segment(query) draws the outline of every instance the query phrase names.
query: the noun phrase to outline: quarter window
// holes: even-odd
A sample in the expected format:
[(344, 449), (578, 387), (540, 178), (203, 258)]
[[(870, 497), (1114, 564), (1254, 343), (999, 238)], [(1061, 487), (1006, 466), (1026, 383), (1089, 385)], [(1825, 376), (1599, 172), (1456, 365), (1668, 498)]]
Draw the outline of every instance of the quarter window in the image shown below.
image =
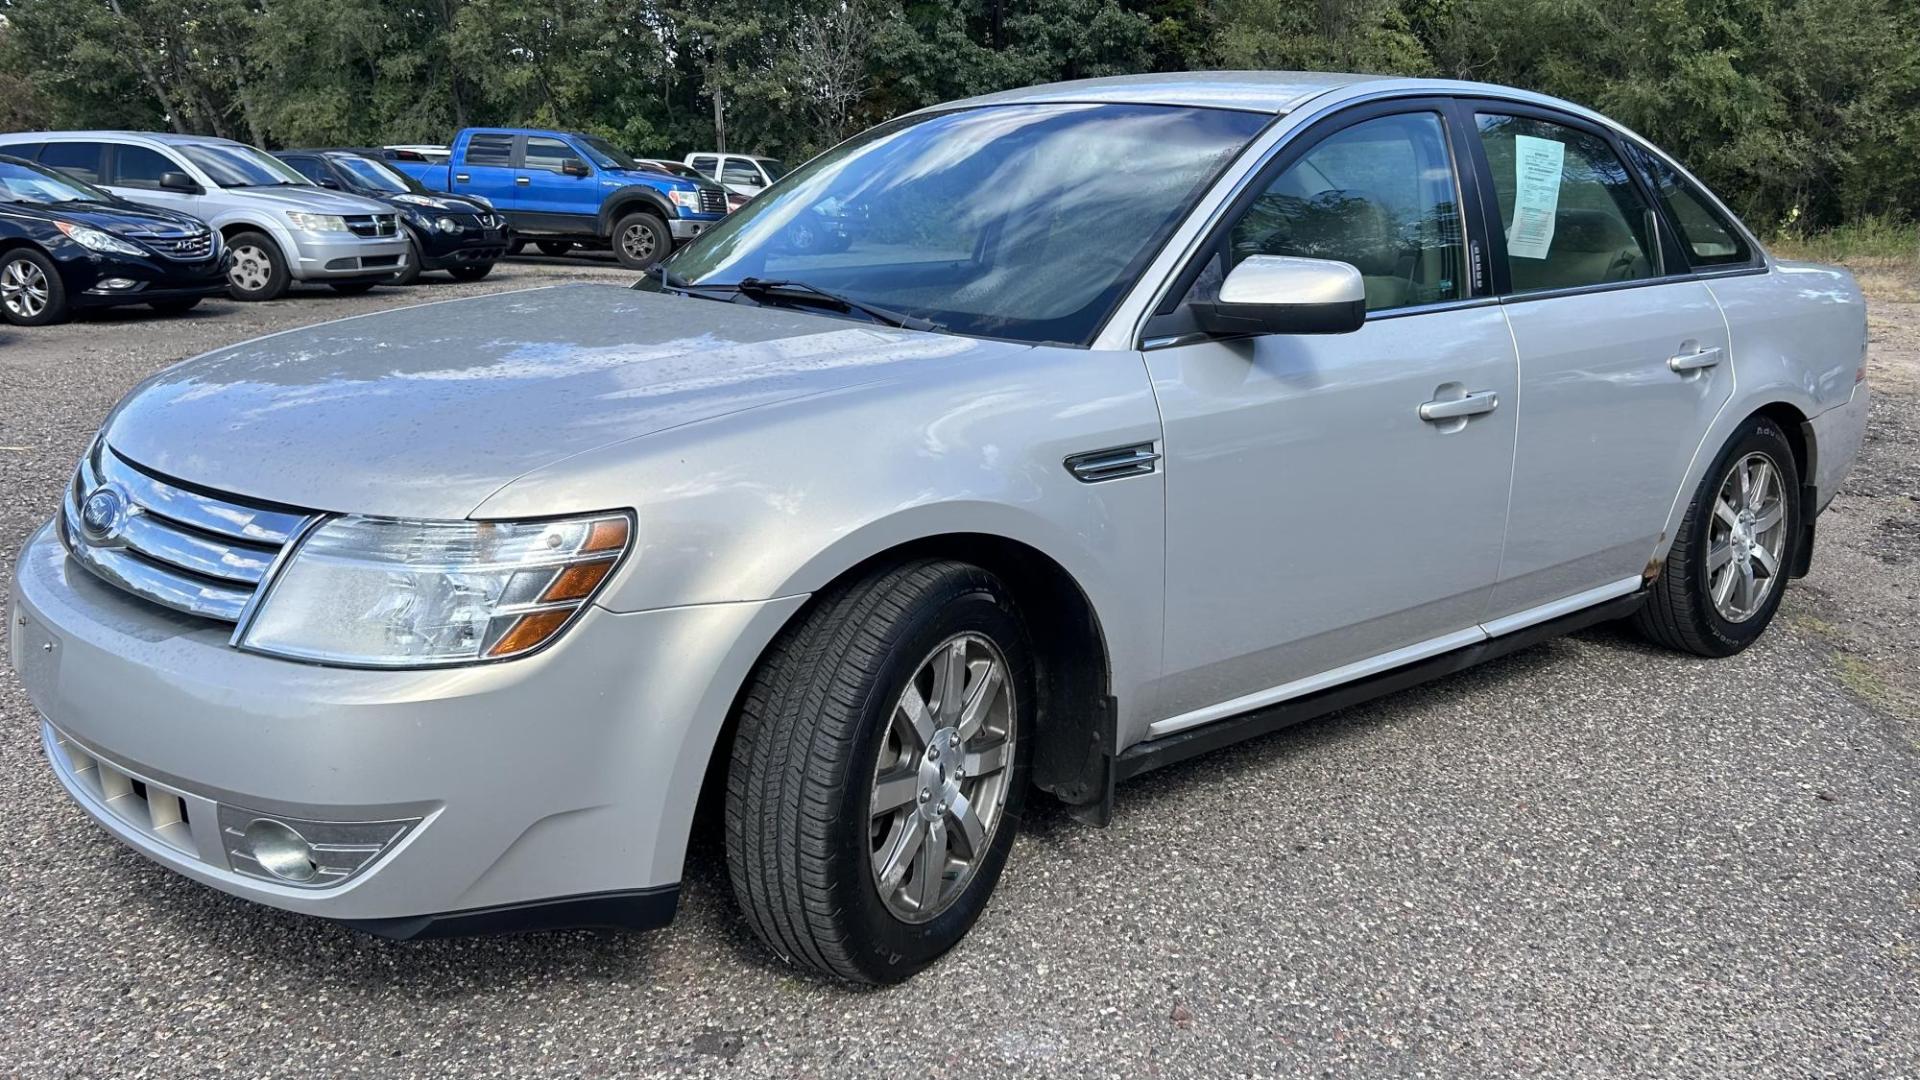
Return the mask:
[(474, 166), (509, 166), (511, 162), (511, 152), (513, 136), (506, 134), (477, 134), (470, 137), (465, 154), (465, 163)]
[(1753, 254), (1751, 246), (1742, 234), (1705, 194), (1664, 160), (1635, 146), (1630, 152), (1642, 166), (1656, 194), (1679, 233), (1692, 265), (1702, 267), (1736, 266), (1751, 263)]
[(529, 137), (526, 144), (524, 163), (526, 168), (560, 172), (567, 162), (583, 163), (579, 155), (566, 143), (556, 139), (541, 137)]
[(710, 177), (714, 175), (717, 169), (718, 161), (714, 156), (696, 156), (691, 159), (691, 166), (700, 172)]
[(1362, 121), (1328, 136), (1274, 179), (1227, 233), (1224, 242), (1188, 293), (1188, 300), (1211, 300), (1228, 270), (1252, 255), (1296, 256), (1345, 262), (1358, 268), (1365, 282), (1368, 311), (1381, 311), (1459, 299), (1466, 295), (1465, 244), (1455, 173), (1442, 119), (1437, 113), (1419, 112)]
[(1651, 278), (1660, 273), (1653, 242), (1652, 216), (1622, 161), (1603, 137), (1578, 129), (1532, 117), (1481, 114), (1476, 119), (1500, 209), (1512, 292), (1526, 292), (1581, 287)]
[(308, 179), (317, 184), (325, 180), (331, 179), (324, 165), (318, 158), (306, 156), (284, 157), (286, 163)]
[(143, 146), (119, 145), (115, 149), (112, 184), (125, 187), (150, 190), (159, 190), (162, 174), (173, 171), (182, 171), (179, 165), (158, 152)]
[(100, 171), (104, 145), (96, 142), (53, 142), (46, 145), (39, 158), (40, 164), (57, 169), (86, 183), (101, 183)]

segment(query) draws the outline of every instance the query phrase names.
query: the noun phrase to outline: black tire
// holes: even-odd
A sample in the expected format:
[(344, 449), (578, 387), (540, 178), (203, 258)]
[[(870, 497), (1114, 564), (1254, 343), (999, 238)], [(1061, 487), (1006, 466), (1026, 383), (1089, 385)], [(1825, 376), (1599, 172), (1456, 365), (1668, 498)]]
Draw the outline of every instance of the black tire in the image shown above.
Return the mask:
[(621, 265), (629, 269), (642, 270), (650, 268), (672, 253), (673, 243), (671, 232), (665, 221), (655, 214), (642, 211), (625, 215), (616, 224), (611, 236), (612, 249)]
[(154, 311), (164, 315), (180, 315), (197, 308), (203, 297), (185, 297), (151, 302), (148, 306)]
[[(227, 243), (235, 261), (229, 272), (229, 294), (233, 299), (247, 302), (275, 300), (285, 295), (292, 281), (287, 263), (276, 242), (264, 233), (249, 231), (235, 234)], [(242, 285), (244, 271), (242, 257), (249, 252), (257, 252), (266, 265), (264, 277), (248, 275), (243, 279), (249, 283)]]
[[(1744, 650), (1764, 632), (1778, 608), (1798, 552), (1803, 509), (1800, 504), (1800, 478), (1791, 443), (1775, 421), (1759, 415), (1748, 419), (1726, 444), (1696, 490), (1659, 577), (1650, 588), (1647, 602), (1633, 618), (1637, 630), (1654, 643), (1705, 657), (1726, 657)], [(1715, 500), (1735, 467), (1757, 453), (1765, 456), (1779, 474), (1784, 534), (1776, 576), (1757, 610), (1736, 622), (1724, 617), (1713, 601), (1708, 561), (1715, 529)]]
[(560, 240), (541, 240), (536, 242), (536, 245), (541, 252), (547, 255), (556, 257), (565, 255), (573, 249), (575, 245), (572, 241)]
[[(727, 858), (733, 890), (750, 926), (768, 947), (790, 962), (839, 979), (868, 984), (898, 983), (927, 966), (960, 940), (984, 910), (1017, 832), (1028, 781), (1035, 678), (1027, 630), (1001, 582), (977, 567), (955, 561), (923, 560), (894, 567), (826, 595), (769, 649), (744, 694), (729, 768), (725, 820)], [(890, 910), (872, 870), (871, 779), (890, 734), (896, 702), (935, 648), (961, 632), (989, 638), (1005, 659), (1013, 722), (998, 821), (964, 885), (925, 921), (907, 921)]]
[(514, 238), (507, 243), (506, 250), (506, 254), (510, 256), (517, 256), (522, 252), (527, 244), (527, 240), (520, 238)]
[(457, 281), (464, 282), (471, 282), (481, 280), (488, 276), (494, 267), (494, 263), (466, 263), (454, 265), (448, 269), (449, 274)]
[(387, 283), (396, 286), (410, 286), (417, 284), (423, 272), (420, 248), (410, 233), (408, 239), (408, 249), (404, 267), (387, 280)]
[(355, 281), (329, 282), (329, 287), (341, 295), (356, 296), (364, 294), (383, 282), (376, 280), (359, 280)]
[(71, 309), (62, 280), (52, 259), (37, 249), (22, 247), (0, 254), (0, 316), (13, 325), (26, 326), (43, 326), (63, 322), (71, 316)]

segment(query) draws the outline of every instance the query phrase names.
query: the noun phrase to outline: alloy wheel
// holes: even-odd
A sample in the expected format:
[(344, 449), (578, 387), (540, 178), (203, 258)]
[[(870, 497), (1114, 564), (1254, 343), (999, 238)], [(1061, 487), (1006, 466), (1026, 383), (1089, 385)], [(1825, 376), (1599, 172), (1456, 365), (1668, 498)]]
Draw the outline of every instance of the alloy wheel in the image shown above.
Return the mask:
[(266, 288), (272, 276), (272, 265), (266, 253), (256, 246), (248, 244), (233, 248), (233, 260), (229, 274), (230, 283), (245, 292), (255, 292)]
[(1707, 555), (1709, 595), (1719, 615), (1730, 623), (1745, 622), (1760, 611), (1781, 576), (1786, 536), (1786, 505), (1780, 470), (1768, 454), (1756, 452), (1743, 456), (1727, 474), (1714, 500)]
[(962, 633), (943, 642), (924, 659), (896, 702), (875, 768), (869, 801), (870, 869), (879, 894), (894, 916), (910, 923), (925, 923), (945, 911), (964, 891), (991, 846), (1006, 801), (1016, 735), (1016, 703), (1005, 656), (989, 638), (976, 633)]
[(652, 230), (641, 224), (633, 224), (626, 229), (621, 238), (621, 245), (624, 252), (630, 259), (643, 260), (651, 258), (655, 250), (656, 240)]
[(28, 259), (20, 258), (8, 263), (0, 271), (0, 302), (11, 314), (23, 319), (38, 318), (48, 305), (50, 292), (48, 281), (44, 272), (38, 265)]

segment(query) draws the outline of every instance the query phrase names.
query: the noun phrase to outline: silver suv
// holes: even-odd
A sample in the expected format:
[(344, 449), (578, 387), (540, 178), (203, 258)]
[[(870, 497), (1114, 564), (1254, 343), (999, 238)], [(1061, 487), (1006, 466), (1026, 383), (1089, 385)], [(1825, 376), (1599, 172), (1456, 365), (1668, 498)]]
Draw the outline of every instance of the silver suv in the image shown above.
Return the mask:
[(91, 131), (0, 134), (0, 152), (39, 161), (136, 203), (186, 212), (217, 228), (233, 256), (229, 277), (230, 295), (239, 300), (269, 300), (282, 296), (293, 281), (323, 282), (344, 293), (360, 293), (395, 275), (408, 258), (408, 245), (392, 207), (360, 197), (324, 190), (265, 152), (236, 141), (196, 135)]
[[(732, 886), (750, 925), (780, 957), (854, 981), (898, 981), (955, 945), (987, 904), (1035, 786), (1103, 821), (1117, 781), (1599, 621), (1630, 618), (1657, 643), (1723, 657), (1755, 641), (1813, 552), (1815, 520), (1853, 464), (1867, 413), (1865, 304), (1845, 271), (1777, 259), (1674, 161), (1594, 112), (1534, 94), (1466, 82), (1222, 73), (1100, 80), (1015, 91), (914, 113), (832, 148), (688, 245), (634, 289), (579, 284), (392, 310), (240, 344), (158, 372), (112, 412), (51, 522), (25, 544), (13, 583), (12, 651), (59, 779), (88, 814), (147, 856), (219, 890), (397, 936), (557, 924), (648, 926), (670, 917), (696, 817), (722, 822)], [(785, 240), (796, 217), (856, 202), (867, 222), (843, 252), (797, 251)]]

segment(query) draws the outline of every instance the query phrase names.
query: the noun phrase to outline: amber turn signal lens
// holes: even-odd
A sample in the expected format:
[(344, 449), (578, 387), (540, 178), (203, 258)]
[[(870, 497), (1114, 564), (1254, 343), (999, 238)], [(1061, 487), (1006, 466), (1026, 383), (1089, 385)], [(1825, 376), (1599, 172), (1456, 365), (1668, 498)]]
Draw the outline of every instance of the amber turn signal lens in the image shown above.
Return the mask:
[(625, 548), (628, 540), (630, 525), (625, 517), (610, 517), (593, 522), (586, 540), (580, 550), (582, 554), (602, 552), (617, 552)]
[(572, 615), (576, 609), (535, 612), (520, 616), (513, 625), (487, 652), (488, 658), (500, 658), (514, 655), (536, 647), (552, 636)]
[(591, 594), (607, 576), (614, 564), (613, 560), (607, 559), (596, 562), (569, 566), (560, 572), (542, 594), (540, 599), (542, 603), (583, 600)]

